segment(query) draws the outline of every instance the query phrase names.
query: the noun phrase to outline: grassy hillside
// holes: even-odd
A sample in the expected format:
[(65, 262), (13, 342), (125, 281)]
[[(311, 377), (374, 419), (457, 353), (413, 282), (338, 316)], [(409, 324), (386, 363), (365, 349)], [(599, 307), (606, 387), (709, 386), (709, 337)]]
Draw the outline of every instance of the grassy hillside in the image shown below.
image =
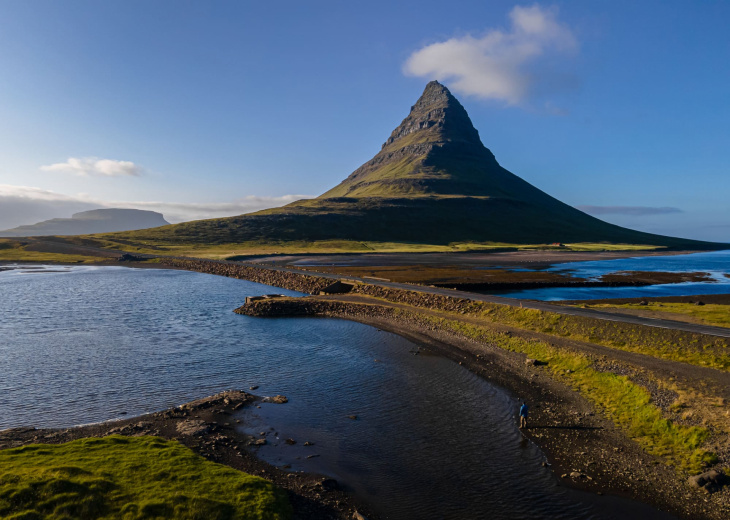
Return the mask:
[(563, 243), (598, 243), (640, 245), (703, 250), (717, 245), (638, 232), (603, 222), (562, 204), (549, 212), (538, 206), (520, 200), (476, 197), (421, 196), (409, 198), (335, 198), (300, 201), (284, 207), (236, 217), (198, 221), (139, 231), (100, 235), (96, 236), (113, 242), (143, 244), (154, 246), (239, 244), (284, 245), (295, 242), (311, 243), (336, 241), (394, 243), (436, 246), (448, 246), (455, 243), (540, 244)]

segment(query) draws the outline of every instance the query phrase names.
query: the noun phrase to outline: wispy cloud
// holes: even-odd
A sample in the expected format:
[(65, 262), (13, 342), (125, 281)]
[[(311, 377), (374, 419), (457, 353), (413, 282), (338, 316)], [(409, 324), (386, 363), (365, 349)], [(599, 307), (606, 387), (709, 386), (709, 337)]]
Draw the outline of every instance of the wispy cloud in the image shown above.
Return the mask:
[(233, 216), (284, 205), (303, 198), (312, 197), (304, 195), (286, 195), (277, 197), (259, 196), (249, 196), (228, 202), (210, 203), (192, 203), (153, 201), (107, 201), (84, 196), (70, 196), (34, 187), (7, 185), (0, 185), (0, 230), (13, 228), (21, 225), (32, 224), (53, 218), (69, 218), (73, 213), (91, 209), (112, 207), (150, 210), (160, 212), (171, 223), (210, 218)]
[(108, 159), (102, 159), (94, 157), (78, 158), (71, 157), (65, 163), (56, 163), (49, 165), (41, 166), (40, 170), (52, 172), (60, 172), (74, 174), (80, 176), (97, 176), (106, 177), (137, 176), (141, 175), (143, 171), (141, 167), (130, 161), (124, 161)]
[(642, 216), (684, 213), (681, 209), (674, 207), (658, 207), (636, 206), (598, 206), (584, 205), (582, 206), (576, 206), (576, 208), (586, 213), (593, 215), (607, 215), (612, 214), (619, 215)]
[(479, 37), (467, 35), (428, 45), (413, 53), (404, 64), (404, 72), (410, 75), (446, 81), (451, 88), (463, 94), (503, 101), (510, 105), (518, 105), (529, 96), (532, 89), (548, 83), (556, 83), (550, 76), (551, 67), (534, 66), (549, 56), (573, 52), (578, 48), (577, 40), (570, 29), (558, 20), (558, 8), (544, 8), (536, 4), (529, 7), (516, 6), (509, 13), (511, 28), (507, 31), (492, 29)]

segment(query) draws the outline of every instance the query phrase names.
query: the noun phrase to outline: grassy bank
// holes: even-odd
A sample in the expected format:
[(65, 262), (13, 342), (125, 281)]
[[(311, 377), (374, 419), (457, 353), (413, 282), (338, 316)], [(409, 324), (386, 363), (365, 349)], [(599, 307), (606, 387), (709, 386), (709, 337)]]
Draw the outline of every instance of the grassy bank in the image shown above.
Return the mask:
[(660, 457), (667, 463), (687, 473), (698, 473), (709, 464), (717, 460), (715, 455), (702, 447), (709, 435), (708, 430), (700, 427), (679, 425), (664, 417), (661, 410), (652, 404), (649, 392), (626, 377), (597, 370), (588, 356), (554, 347), (546, 343), (508, 336), (457, 320), (423, 316), (425, 320), (436, 326), (482, 342), (498, 346), (503, 349), (524, 354), (546, 365), (554, 377), (567, 383), (602, 410), (618, 426), (641, 445), (648, 453)]
[(34, 445), (0, 451), (0, 517), (19, 520), (83, 518), (87, 519), (200, 519), (221, 520), (228, 519), (283, 520), (291, 517), (291, 509), (285, 494), (268, 481), (207, 461), (179, 443), (155, 437), (129, 437), (110, 436), (103, 438), (90, 438), (59, 445)]
[(16, 240), (0, 238), (0, 262), (33, 262), (37, 263), (41, 262), (56, 263), (91, 263), (98, 262), (105, 259), (98, 257), (74, 254), (64, 254), (35, 251), (26, 249), (27, 244)]
[(665, 303), (655, 302), (647, 302), (646, 306), (638, 303), (621, 304), (617, 305), (613, 304), (581, 304), (580, 306), (585, 308), (608, 309), (625, 309), (653, 313), (667, 313), (676, 314), (692, 318), (694, 322), (710, 325), (725, 327), (730, 327), (730, 306), (726, 305), (712, 304), (707, 304), (700, 306), (689, 303), (679, 303), (669, 302)]
[(474, 303), (473, 313), (481, 318), (491, 322), (500, 323), (528, 330), (590, 342), (618, 349), (691, 364), (725, 370), (730, 370), (730, 350), (726, 339), (673, 330), (574, 316), (564, 315), (544, 311), (483, 303)]

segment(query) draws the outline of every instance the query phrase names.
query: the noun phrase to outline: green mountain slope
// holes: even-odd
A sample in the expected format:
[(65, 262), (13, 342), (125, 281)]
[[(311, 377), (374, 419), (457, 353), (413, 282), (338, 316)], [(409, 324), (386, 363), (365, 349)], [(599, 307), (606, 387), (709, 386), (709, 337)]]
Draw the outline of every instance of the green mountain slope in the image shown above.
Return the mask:
[(500, 166), (491, 152), (482, 143), (464, 108), (444, 86), (434, 81), (427, 85), (423, 94), (400, 125), (394, 130), (378, 154), (355, 171), (340, 184), (315, 199), (298, 201), (283, 207), (235, 217), (191, 222), (171, 226), (115, 235), (129, 240), (165, 243), (222, 244), (226, 243), (346, 240), (355, 241), (399, 242), (440, 245), (456, 242), (498, 242), (516, 244), (543, 244), (557, 242), (604, 242), (690, 248), (708, 248), (711, 244), (638, 232), (603, 222), (555, 199)]

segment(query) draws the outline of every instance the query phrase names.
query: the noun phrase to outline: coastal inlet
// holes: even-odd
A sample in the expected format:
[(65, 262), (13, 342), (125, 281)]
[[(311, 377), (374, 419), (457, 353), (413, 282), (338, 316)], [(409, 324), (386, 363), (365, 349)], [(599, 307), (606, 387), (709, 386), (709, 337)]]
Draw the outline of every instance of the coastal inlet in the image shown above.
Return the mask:
[(623, 510), (635, 510), (648, 519), (651, 508), (561, 488), (536, 446), (524, 440), (516, 427), (514, 398), (450, 360), (429, 354), (401, 337), (345, 320), (304, 318), (258, 319), (231, 313), (247, 296), (284, 291), (240, 280), (182, 271), (82, 267), (39, 274), (17, 270), (0, 273), (2, 333), (0, 369), (4, 375), (0, 397), (0, 426), (63, 427), (161, 410), (225, 389), (258, 386), (257, 395), (286, 395), (290, 401), (284, 405), (266, 404), (242, 413), (242, 423), (268, 440), (258, 453), (267, 461), (306, 471), (319, 471), (335, 478), (387, 518), (546, 518), (623, 518)]

